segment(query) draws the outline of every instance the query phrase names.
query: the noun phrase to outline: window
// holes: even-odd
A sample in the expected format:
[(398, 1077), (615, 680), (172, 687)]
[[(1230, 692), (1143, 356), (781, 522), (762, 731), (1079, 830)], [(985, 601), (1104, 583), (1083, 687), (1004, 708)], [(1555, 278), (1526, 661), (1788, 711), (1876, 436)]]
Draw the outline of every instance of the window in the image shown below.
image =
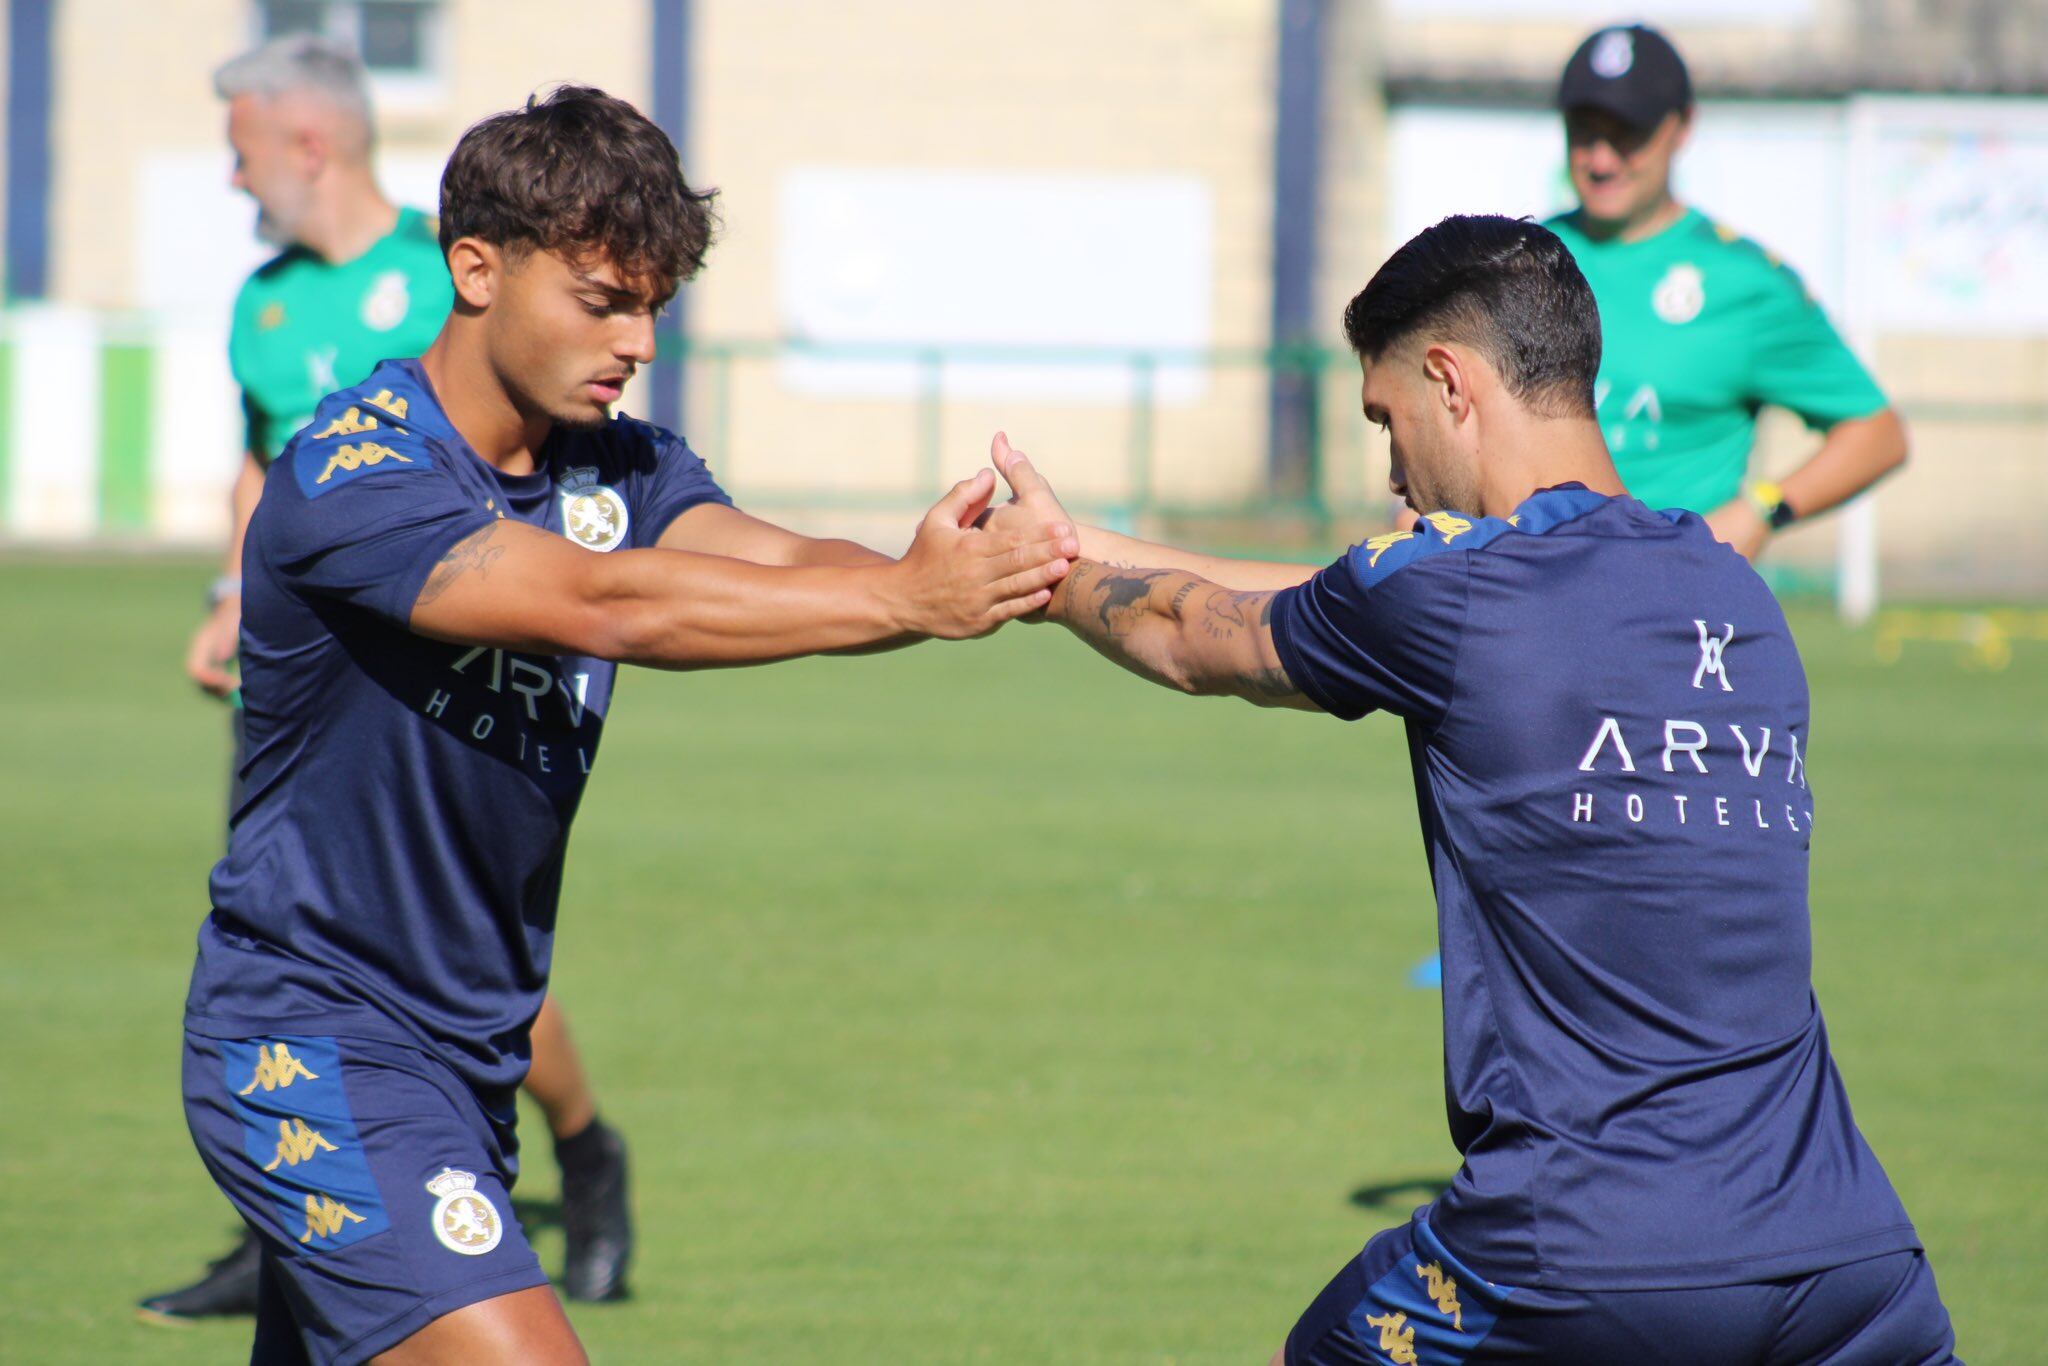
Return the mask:
[(410, 108), (438, 102), (443, 93), (443, 62), (441, 38), (442, 0), (258, 0), (260, 38), (305, 32), (320, 33), (356, 48), (369, 72), (378, 103)]

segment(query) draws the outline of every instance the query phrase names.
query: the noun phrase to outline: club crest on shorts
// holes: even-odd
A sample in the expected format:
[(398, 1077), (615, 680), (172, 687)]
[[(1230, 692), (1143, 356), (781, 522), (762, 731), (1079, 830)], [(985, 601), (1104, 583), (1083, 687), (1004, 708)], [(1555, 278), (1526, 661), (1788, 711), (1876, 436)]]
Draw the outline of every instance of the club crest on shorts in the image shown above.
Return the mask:
[(488, 1253), (499, 1245), (503, 1234), (502, 1218), (489, 1198), (476, 1189), (477, 1179), (473, 1173), (445, 1167), (440, 1174), (424, 1184), (427, 1191), (439, 1197), (430, 1215), (434, 1234), (444, 1247), (461, 1255), (478, 1256)]
[(581, 546), (597, 552), (609, 552), (625, 542), (629, 519), (627, 504), (615, 489), (598, 481), (596, 468), (580, 467), (565, 471), (558, 482), (564, 536)]
[(1689, 263), (1673, 264), (1653, 290), (1652, 305), (1658, 317), (1670, 324), (1684, 324), (1699, 316), (1704, 304), (1704, 285), (1702, 272), (1697, 266)]

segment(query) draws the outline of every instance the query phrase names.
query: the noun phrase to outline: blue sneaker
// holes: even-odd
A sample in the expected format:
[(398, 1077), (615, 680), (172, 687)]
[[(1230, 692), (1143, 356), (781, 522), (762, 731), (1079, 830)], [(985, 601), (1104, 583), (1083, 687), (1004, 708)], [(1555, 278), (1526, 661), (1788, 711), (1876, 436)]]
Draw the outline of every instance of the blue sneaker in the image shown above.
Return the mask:
[(1440, 954), (1433, 954), (1414, 966), (1407, 975), (1407, 985), (1415, 989), (1440, 990), (1442, 986), (1442, 968)]

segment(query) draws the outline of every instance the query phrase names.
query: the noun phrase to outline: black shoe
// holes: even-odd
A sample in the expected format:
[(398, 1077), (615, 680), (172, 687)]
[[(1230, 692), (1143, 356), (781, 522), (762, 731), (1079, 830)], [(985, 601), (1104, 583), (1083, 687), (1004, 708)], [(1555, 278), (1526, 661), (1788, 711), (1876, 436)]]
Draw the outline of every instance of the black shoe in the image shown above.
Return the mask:
[(144, 1298), (138, 1306), (141, 1316), (148, 1319), (186, 1320), (211, 1317), (253, 1315), (257, 1309), (261, 1248), (255, 1234), (245, 1231), (242, 1240), (223, 1257), (211, 1263), (206, 1274), (192, 1285)]
[(568, 1299), (583, 1301), (621, 1300), (628, 1294), (625, 1276), (634, 1246), (629, 1209), (626, 1148), (622, 1135), (595, 1119), (588, 1128), (565, 1143), (556, 1143), (556, 1154), (562, 1166), (562, 1215), (567, 1247), (562, 1288)]

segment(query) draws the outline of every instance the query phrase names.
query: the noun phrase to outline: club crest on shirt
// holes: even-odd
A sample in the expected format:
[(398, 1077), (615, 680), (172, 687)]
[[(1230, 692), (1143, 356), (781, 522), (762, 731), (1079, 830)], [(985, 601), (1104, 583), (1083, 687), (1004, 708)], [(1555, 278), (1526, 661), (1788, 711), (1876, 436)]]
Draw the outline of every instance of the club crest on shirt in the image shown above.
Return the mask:
[(389, 270), (378, 275), (361, 303), (359, 315), (364, 326), (374, 331), (382, 332), (394, 329), (404, 321), (409, 310), (410, 301), (408, 279), (402, 270)]
[(579, 546), (598, 552), (610, 552), (625, 542), (629, 519), (628, 509), (624, 499), (614, 488), (599, 482), (596, 468), (580, 467), (565, 470), (558, 482), (563, 534)]
[(467, 1256), (481, 1256), (495, 1249), (503, 1238), (503, 1222), (492, 1201), (476, 1188), (477, 1179), (473, 1173), (446, 1167), (440, 1174), (425, 1184), (427, 1191), (439, 1197), (429, 1217), (436, 1239), (451, 1251)]
[(1652, 307), (1660, 319), (1674, 325), (1690, 322), (1701, 313), (1704, 303), (1703, 276), (1698, 267), (1690, 263), (1678, 263), (1671, 267), (1653, 290)]

